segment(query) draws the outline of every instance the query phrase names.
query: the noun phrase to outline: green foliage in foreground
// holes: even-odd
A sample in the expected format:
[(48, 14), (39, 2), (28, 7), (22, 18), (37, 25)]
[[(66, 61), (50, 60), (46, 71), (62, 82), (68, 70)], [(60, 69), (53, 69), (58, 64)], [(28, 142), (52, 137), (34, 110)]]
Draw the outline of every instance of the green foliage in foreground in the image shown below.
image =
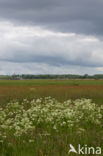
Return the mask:
[(50, 97), (47, 97), (43, 99), (42, 98), (30, 101), (25, 98), (21, 104), (17, 101), (13, 101), (7, 104), (6, 108), (0, 108), (0, 153), (4, 156), (8, 155), (9, 156), (18, 156), (16, 155), (25, 156), (40, 156), (38, 155), (45, 156), (67, 156), (69, 149), (69, 144), (73, 144), (75, 147), (79, 144), (83, 145), (86, 144), (94, 147), (99, 146), (103, 148), (103, 134), (103, 125), (102, 127), (103, 119), (103, 105), (99, 106), (94, 103), (89, 99), (78, 99), (73, 101), (69, 100), (62, 103), (58, 102), (57, 100)]

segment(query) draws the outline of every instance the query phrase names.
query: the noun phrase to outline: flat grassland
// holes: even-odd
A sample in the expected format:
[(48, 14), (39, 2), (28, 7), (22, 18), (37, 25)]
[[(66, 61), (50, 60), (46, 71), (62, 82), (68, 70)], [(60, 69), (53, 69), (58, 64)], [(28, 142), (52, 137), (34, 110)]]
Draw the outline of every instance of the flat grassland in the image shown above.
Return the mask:
[(0, 80), (0, 103), (1, 105), (5, 104), (10, 101), (10, 100), (15, 99), (21, 100), (25, 98), (31, 99), (33, 98), (46, 97), (50, 96), (59, 100), (59, 101), (63, 101), (68, 99), (87, 98), (91, 99), (95, 102), (99, 104), (103, 104), (103, 80), (39, 80), (35, 79), (37, 80)]
[[(60, 156), (75, 155), (75, 153), (68, 153), (69, 149), (69, 144), (72, 144), (77, 149), (78, 144), (81, 144), (81, 146), (86, 146), (97, 148), (95, 147), (100, 146), (103, 150), (103, 80), (0, 80), (0, 154), (4, 156), (52, 156)], [(96, 151), (91, 150), (89, 155), (97, 155)], [(44, 99), (48, 96), (49, 98)], [(84, 150), (84, 155), (86, 155)]]

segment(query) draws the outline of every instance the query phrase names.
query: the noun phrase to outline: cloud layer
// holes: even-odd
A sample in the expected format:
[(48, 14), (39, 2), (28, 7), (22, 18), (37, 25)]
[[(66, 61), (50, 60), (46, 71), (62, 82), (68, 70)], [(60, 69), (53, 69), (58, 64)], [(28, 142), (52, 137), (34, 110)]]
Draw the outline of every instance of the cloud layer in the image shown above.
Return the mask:
[(103, 32), (103, 8), (103, 1), (97, 0), (85, 0), (87, 1), (79, 0), (63, 0), (55, 0), (50, 1), (46, 0), (40, 1), (32, 0), (26, 1), (28, 0), (0, 0), (0, 61), (1, 67), (0, 74), (5, 74), (9, 73), (13, 74), (14, 72), (19, 73), (45, 74), (67, 73), (79, 74), (88, 73), (92, 74), (95, 73), (102, 73), (103, 69), (103, 42), (102, 38)]
[(47, 0), (42, 0), (44, 1), (38, 0), (21, 0), (0, 0), (0, 17), (1, 19), (10, 20), (14, 22), (16, 22), (20, 24), (31, 24), (36, 25), (43, 26), (47, 28), (53, 29), (57, 31), (70, 32), (81, 33), (97, 35), (102, 35), (103, 33), (103, 1), (101, 0), (84, 0), (86, 1), (80, 0), (51, 0), (53, 1)]

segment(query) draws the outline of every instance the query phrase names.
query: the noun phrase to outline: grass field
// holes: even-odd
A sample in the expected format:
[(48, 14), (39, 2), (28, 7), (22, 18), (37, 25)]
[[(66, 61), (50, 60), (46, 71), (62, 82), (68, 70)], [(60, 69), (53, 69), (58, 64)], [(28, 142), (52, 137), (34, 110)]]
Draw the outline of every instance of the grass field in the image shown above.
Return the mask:
[(29, 98), (30, 99), (34, 98), (45, 97), (50, 96), (59, 100), (59, 101), (63, 101), (69, 99), (84, 98), (88, 98), (93, 99), (93, 101), (99, 104), (102, 104), (103, 102), (103, 80), (13, 80), (0, 80), (0, 104), (3, 105), (10, 101), (10, 100), (15, 99), (21, 100), (25, 98)]
[[(23, 156), (58, 156), (77, 155), (75, 154), (68, 154), (69, 148), (69, 144), (73, 144), (76, 148), (78, 144), (84, 145), (86, 144), (91, 147), (92, 146), (94, 147), (99, 146), (103, 148), (103, 126), (102, 128), (103, 119), (102, 115), (103, 115), (102, 107), (103, 103), (103, 80), (14, 80), (0, 80), (0, 126), (0, 149), (1, 155), (6, 156), (14, 156), (18, 155)], [(81, 98), (92, 99), (92, 102), (87, 100), (75, 101), (77, 99), (83, 99)], [(70, 118), (66, 115), (67, 111), (70, 112), (72, 111)], [(50, 96), (50, 99), (45, 101), (44, 98)], [(15, 131), (18, 126), (21, 131)], [(72, 102), (65, 101), (72, 98)], [(21, 134), (16, 136), (14, 134), (17, 132)], [(30, 102), (34, 99), (39, 99), (37, 101)], [(27, 121), (22, 121), (23, 117)], [(13, 100), (9, 106), (8, 103)], [(32, 117), (35, 113), (36, 117)], [(35, 119), (31, 119), (31, 117), (36, 119), (33, 121)], [(25, 100), (22, 99), (28, 99), (27, 101)], [(48, 118), (49, 121), (47, 121), (47, 116)], [(70, 124), (66, 123), (70, 122)], [(28, 129), (25, 127), (29, 127)]]

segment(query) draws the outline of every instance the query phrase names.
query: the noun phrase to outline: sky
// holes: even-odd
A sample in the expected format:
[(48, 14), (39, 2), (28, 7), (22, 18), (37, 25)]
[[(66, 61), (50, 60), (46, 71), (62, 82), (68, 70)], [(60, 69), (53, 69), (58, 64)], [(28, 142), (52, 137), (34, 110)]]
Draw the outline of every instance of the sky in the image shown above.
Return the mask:
[(0, 75), (11, 74), (82, 74), (103, 74), (103, 0), (0, 0)]

